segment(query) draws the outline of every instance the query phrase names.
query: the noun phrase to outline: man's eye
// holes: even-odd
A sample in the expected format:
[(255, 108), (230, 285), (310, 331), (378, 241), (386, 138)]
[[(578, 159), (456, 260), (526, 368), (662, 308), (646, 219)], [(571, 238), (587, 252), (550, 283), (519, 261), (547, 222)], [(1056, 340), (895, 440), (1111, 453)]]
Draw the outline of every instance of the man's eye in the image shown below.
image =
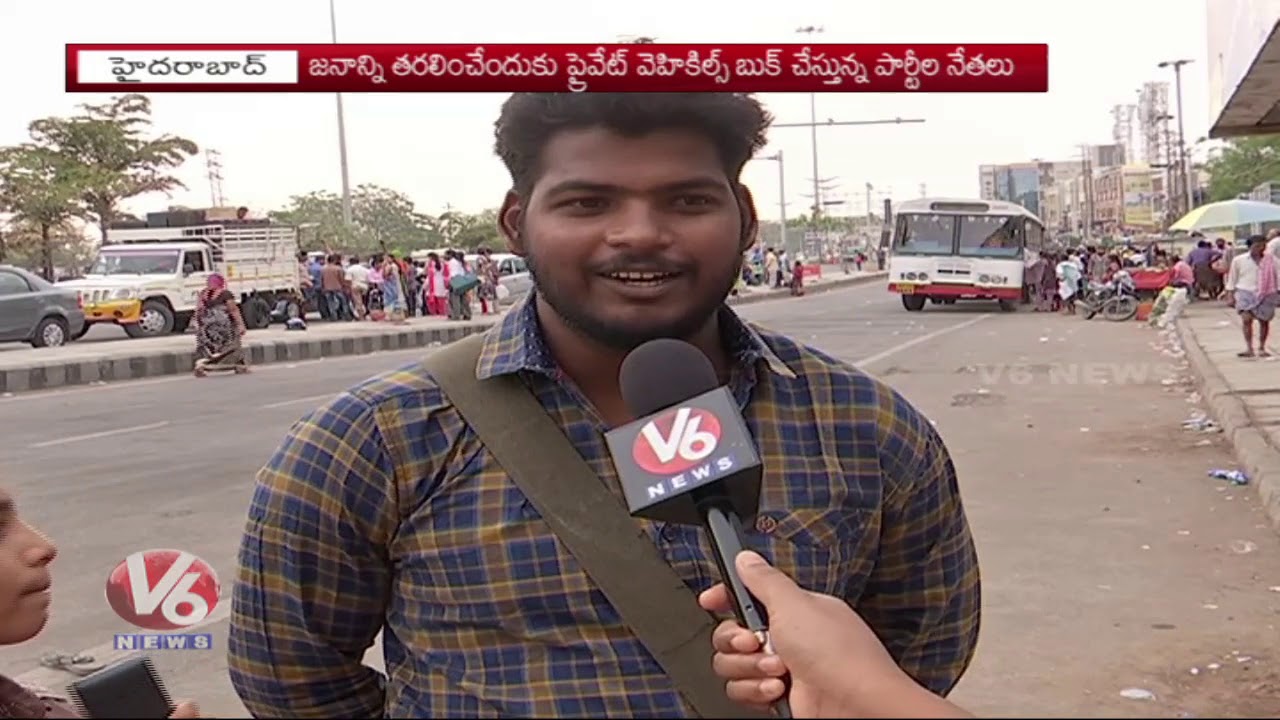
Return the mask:
[(602, 198), (590, 197), (576, 198), (565, 201), (562, 206), (572, 209), (581, 210), (596, 210), (604, 208), (607, 204), (606, 200)]
[(675, 202), (677, 206), (686, 207), (701, 207), (709, 205), (713, 203), (714, 199), (706, 195), (681, 195), (676, 198)]

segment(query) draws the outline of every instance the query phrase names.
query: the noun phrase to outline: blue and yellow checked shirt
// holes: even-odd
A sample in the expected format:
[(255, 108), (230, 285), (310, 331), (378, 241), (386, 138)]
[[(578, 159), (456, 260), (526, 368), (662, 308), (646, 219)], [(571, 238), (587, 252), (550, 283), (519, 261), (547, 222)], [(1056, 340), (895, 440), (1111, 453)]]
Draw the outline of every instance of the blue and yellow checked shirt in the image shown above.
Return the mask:
[[(406, 717), (693, 717), (671, 683), (420, 366), (409, 366), (365, 381), (299, 421), (258, 476), (241, 550), (229, 640), (230, 677), (245, 706), (257, 717), (333, 718)], [(891, 389), (850, 367), (782, 336), (747, 326), (726, 308), (722, 315), (723, 337), (737, 363), (730, 382), (766, 465), (760, 515), (748, 542), (806, 588), (849, 599), (908, 672), (934, 691), (947, 692), (963, 673), (973, 653), (979, 626), (980, 596), (977, 560), (948, 452), (930, 422)], [(518, 372), (599, 476), (622, 497), (603, 439), (605, 426), (554, 363), (542, 339), (531, 298), (490, 331), (477, 368), (479, 378)], [(716, 563), (699, 529), (639, 521), (693, 592), (717, 582)], [(388, 677), (361, 665), (362, 656), (381, 630)]]

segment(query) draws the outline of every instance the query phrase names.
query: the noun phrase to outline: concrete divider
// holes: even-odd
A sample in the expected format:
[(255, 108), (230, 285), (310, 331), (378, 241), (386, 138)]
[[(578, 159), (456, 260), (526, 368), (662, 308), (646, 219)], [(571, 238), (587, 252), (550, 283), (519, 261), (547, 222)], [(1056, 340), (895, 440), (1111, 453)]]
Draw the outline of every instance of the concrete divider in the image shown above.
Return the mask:
[[(0, 354), (0, 393), (15, 393), (69, 386), (166, 376), (191, 372), (195, 359), (193, 339), (183, 339), (182, 346), (157, 349), (130, 348), (129, 344), (148, 343), (144, 340), (96, 343), (103, 346), (101, 354), (63, 355), (64, 348), (36, 352), (36, 360), (8, 363)], [(486, 331), (495, 321), (493, 317), (465, 323), (439, 323), (429, 327), (386, 325), (375, 329), (361, 323), (360, 332), (347, 336), (320, 335), (311, 331), (275, 332), (264, 338), (257, 330), (246, 337), (245, 350), (251, 366), (409, 349), (453, 342), (474, 333)], [(806, 288), (807, 295), (883, 280), (885, 272), (845, 277), (832, 277)], [(738, 305), (788, 297), (786, 289), (754, 292), (730, 299), (730, 304)], [(72, 345), (64, 350), (81, 350), (84, 346)]]

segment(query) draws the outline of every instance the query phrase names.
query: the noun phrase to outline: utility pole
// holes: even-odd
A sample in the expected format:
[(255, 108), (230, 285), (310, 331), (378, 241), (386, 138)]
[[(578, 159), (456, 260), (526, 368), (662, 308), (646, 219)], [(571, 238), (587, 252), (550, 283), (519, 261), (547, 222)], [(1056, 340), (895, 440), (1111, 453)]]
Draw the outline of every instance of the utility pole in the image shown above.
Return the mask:
[(1183, 66), (1194, 62), (1188, 58), (1170, 61), (1163, 61), (1157, 65), (1161, 68), (1173, 67), (1175, 75), (1179, 149), (1178, 158), (1178, 172), (1181, 177), (1183, 192), (1187, 202), (1182, 206), (1189, 212), (1192, 208), (1192, 199), (1189, 193), (1191, 185), (1186, 154), (1186, 145), (1184, 129), (1184, 118), (1182, 96), (1182, 79), (1181, 70)]
[(1176, 152), (1171, 133), (1170, 122), (1174, 116), (1166, 114), (1154, 119), (1163, 123), (1163, 131), (1165, 150), (1165, 162), (1161, 164), (1156, 164), (1155, 167), (1165, 169), (1166, 220), (1166, 226), (1173, 222), (1185, 212), (1182, 200), (1183, 195), (1179, 185), (1182, 178), (1178, 166), (1175, 162)]
[(211, 196), (211, 207), (222, 207), (224, 202), (222, 183), (223, 179), (221, 157), (220, 151), (209, 148), (206, 152), (206, 166)]
[(1084, 204), (1082, 222), (1084, 235), (1086, 243), (1091, 243), (1094, 218), (1093, 177), (1092, 162), (1092, 148), (1088, 145), (1080, 145), (1081, 150), (1082, 174), (1082, 187)]
[(789, 255), (794, 254), (788, 245), (787, 238), (787, 224), (786, 207), (784, 162), (783, 153), (780, 149), (776, 154), (759, 158), (759, 159), (764, 160), (774, 161), (778, 163), (778, 180), (779, 196), (780, 218), (780, 239), (779, 243), (782, 248), (786, 249)]
[[(822, 204), (818, 158), (816, 106), (816, 92), (810, 92), (810, 117), (813, 195), (812, 221), (816, 223), (822, 210)], [(825, 28), (810, 26), (797, 28), (796, 32), (800, 34), (814, 35), (823, 33)]]
[(812, 146), (813, 182), (813, 223), (816, 223), (823, 208), (827, 204), (822, 201), (824, 182), (829, 182), (835, 178), (824, 179), (817, 175), (818, 167), (818, 162), (816, 138), (818, 127), (886, 125), (917, 124), (924, 123), (926, 119), (914, 118), (898, 118), (888, 119), (838, 121), (830, 118), (823, 122), (819, 122), (813, 119), (809, 122), (801, 123), (775, 123), (770, 126), (771, 129), (782, 128), (809, 128), (813, 142)]
[[(342, 93), (336, 93), (337, 122), (342, 190), (342, 216), (344, 225), (350, 227), (353, 221), (352, 201), (350, 189), (348, 157), (345, 128), (345, 120)], [(332, 43), (336, 45), (338, 41), (337, 36), (335, 0), (329, 0), (329, 6), (331, 25), (331, 35)]]

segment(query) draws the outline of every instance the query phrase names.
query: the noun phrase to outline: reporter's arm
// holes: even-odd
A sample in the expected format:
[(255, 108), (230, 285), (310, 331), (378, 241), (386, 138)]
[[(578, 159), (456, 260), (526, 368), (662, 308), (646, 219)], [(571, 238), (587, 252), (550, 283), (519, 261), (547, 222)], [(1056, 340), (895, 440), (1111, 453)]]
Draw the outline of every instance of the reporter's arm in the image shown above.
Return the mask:
[(371, 407), (347, 392), (295, 424), (283, 444), (259, 474), (240, 551), (238, 580), (234, 589), (228, 655), (231, 682), (248, 710), (256, 717), (303, 718), (370, 718), (383, 716), (384, 693), (382, 676), (362, 663), (364, 655), (383, 625), (391, 571), (385, 550), (396, 525), (394, 471)]

